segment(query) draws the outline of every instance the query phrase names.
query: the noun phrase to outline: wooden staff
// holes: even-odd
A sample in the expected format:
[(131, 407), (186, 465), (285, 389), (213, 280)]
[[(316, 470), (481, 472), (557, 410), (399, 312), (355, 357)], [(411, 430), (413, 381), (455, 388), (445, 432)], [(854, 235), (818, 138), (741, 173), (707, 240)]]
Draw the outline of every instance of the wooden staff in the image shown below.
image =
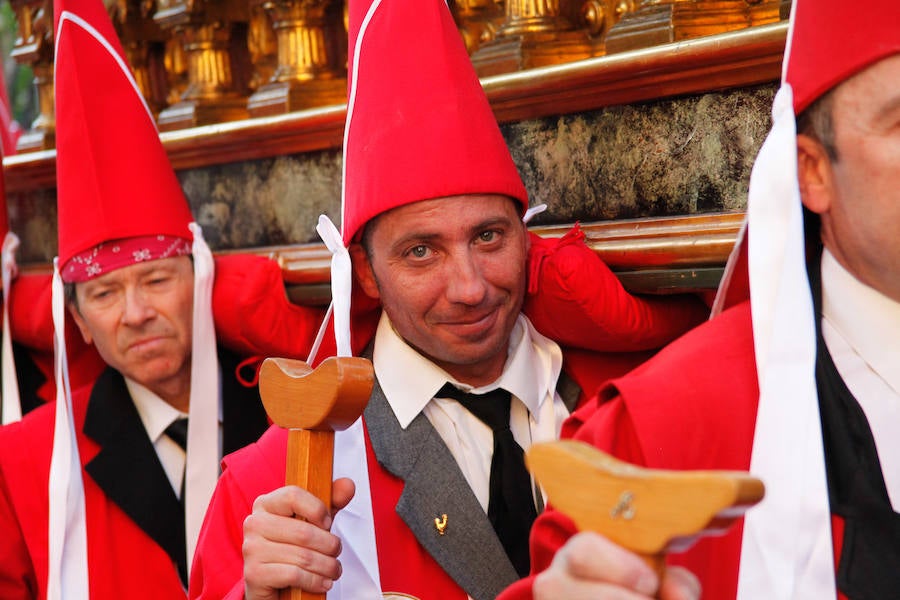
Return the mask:
[[(265, 409), (274, 423), (288, 430), (286, 484), (299, 486), (313, 494), (330, 508), (332, 486), (334, 450), (334, 432), (348, 428), (361, 415), (369, 399), (374, 382), (373, 366), (369, 360), (355, 357), (333, 357), (325, 360), (314, 371), (307, 363), (297, 360), (270, 358), (265, 360), (260, 371), (260, 393)], [(304, 592), (296, 588), (281, 590), (280, 600), (324, 600), (326, 595)]]
[(763, 482), (743, 472), (725, 471), (672, 471), (645, 469), (617, 460), (585, 443), (567, 440), (535, 445), (526, 453), (526, 464), (546, 493), (554, 507), (572, 518), (578, 528), (600, 533), (615, 543), (640, 555), (661, 577), (665, 568), (665, 552), (685, 550), (699, 537), (724, 531), (749, 508), (764, 498)]

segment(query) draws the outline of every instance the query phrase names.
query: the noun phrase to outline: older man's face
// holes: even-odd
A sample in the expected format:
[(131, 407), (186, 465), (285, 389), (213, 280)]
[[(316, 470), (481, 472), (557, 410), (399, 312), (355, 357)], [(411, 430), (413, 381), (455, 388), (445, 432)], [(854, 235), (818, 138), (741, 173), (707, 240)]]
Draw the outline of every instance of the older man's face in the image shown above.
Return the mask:
[(822, 216), (823, 240), (836, 259), (863, 282), (895, 300), (900, 300), (900, 172), (900, 55), (893, 55), (874, 64), (843, 83), (834, 90), (832, 108), (835, 146), (839, 157), (822, 173), (822, 191), (828, 202), (813, 210)]
[(189, 394), (192, 339), (193, 267), (189, 257), (183, 256), (139, 263), (115, 270), (89, 281), (76, 284), (77, 310), (70, 311), (86, 342), (94, 344), (104, 361), (123, 375), (146, 387), (165, 400)]
[(515, 203), (507, 197), (472, 195), (426, 200), (394, 209), (380, 216), (371, 226), (368, 236), (370, 257), (358, 246), (353, 249), (357, 276), (370, 296), (379, 297), (397, 332), (410, 344), (460, 381), (474, 385), (489, 383), (499, 376), (506, 361), (509, 337), (521, 308), (525, 287), (525, 266), (529, 240)]

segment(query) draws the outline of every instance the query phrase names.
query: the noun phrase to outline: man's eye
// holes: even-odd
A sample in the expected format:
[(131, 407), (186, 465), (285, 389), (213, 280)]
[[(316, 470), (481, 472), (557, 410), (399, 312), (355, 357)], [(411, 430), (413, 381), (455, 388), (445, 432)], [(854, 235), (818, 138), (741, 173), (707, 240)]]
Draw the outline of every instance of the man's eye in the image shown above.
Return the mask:
[(479, 237), (480, 241), (485, 242), (490, 242), (494, 240), (497, 234), (497, 232), (493, 230), (486, 230), (488, 231), (480, 232)]
[(428, 254), (428, 248), (423, 245), (419, 245), (410, 249), (409, 254), (416, 258), (425, 258)]

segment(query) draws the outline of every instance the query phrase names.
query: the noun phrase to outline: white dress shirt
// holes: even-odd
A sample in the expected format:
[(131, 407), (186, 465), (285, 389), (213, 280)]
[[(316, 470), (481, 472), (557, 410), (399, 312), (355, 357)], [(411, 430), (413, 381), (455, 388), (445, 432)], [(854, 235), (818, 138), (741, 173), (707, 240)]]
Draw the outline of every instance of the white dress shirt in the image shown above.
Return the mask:
[(524, 315), (519, 316), (510, 338), (509, 354), (501, 376), (493, 383), (477, 388), (461, 384), (410, 346), (395, 332), (386, 313), (382, 313), (375, 338), (373, 361), (376, 376), (388, 402), (402, 428), (406, 429), (419, 413), (423, 413), (444, 441), (484, 510), (488, 508), (490, 469), (493, 451), (493, 433), (489, 427), (454, 400), (433, 397), (447, 381), (474, 393), (483, 393), (501, 387), (511, 392), (514, 399), (511, 410), (510, 425), (514, 438), (525, 451), (534, 443), (558, 439), (562, 421), (568, 416), (568, 412), (555, 390), (562, 364), (562, 352), (557, 344), (538, 333)]
[(826, 249), (822, 259), (823, 310), (822, 328), (824, 339), (841, 377), (864, 411), (873, 435), (890, 501), (895, 512), (900, 512), (900, 304), (862, 283), (841, 266)]
[[(125, 378), (125, 383), (140, 417), (144, 427), (176, 495), (180, 500), (186, 460), (186, 452), (165, 433), (166, 428), (179, 418), (187, 418), (188, 414), (176, 409), (147, 388), (129, 378)], [(221, 458), (222, 438), (222, 410), (220, 397), (219, 404), (219, 455)]]
[(187, 414), (176, 409), (145, 387), (132, 380), (125, 378), (126, 385), (149, 438), (153, 445), (159, 459), (176, 495), (180, 499), (182, 483), (184, 474), (186, 454), (182, 448), (165, 433), (166, 428), (179, 418), (187, 418)]

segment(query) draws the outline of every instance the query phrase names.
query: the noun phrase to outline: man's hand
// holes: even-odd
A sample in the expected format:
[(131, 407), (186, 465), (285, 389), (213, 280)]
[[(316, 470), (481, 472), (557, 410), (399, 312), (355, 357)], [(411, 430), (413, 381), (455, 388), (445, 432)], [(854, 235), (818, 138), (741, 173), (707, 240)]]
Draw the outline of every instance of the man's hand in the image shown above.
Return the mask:
[(279, 589), (297, 587), (312, 593), (326, 593), (341, 574), (341, 566), (337, 558), (341, 550), (341, 540), (330, 532), (334, 514), (349, 503), (355, 492), (355, 486), (350, 479), (338, 479), (333, 483), (332, 498), (333, 506), (329, 508), (307, 491), (295, 486), (285, 486), (255, 499), (252, 513), (243, 521), (244, 539), (242, 549), (244, 564), (245, 596), (246, 600), (277, 600)]
[(701, 591), (699, 582), (695, 576), (685, 569), (677, 567), (668, 567), (661, 585), (656, 574), (640, 557), (616, 545), (598, 534), (583, 532), (574, 536), (557, 552), (550, 567), (535, 578), (533, 590), (535, 600), (549, 600), (563, 598), (570, 600), (632, 600), (658, 598), (662, 600), (699, 600)]

